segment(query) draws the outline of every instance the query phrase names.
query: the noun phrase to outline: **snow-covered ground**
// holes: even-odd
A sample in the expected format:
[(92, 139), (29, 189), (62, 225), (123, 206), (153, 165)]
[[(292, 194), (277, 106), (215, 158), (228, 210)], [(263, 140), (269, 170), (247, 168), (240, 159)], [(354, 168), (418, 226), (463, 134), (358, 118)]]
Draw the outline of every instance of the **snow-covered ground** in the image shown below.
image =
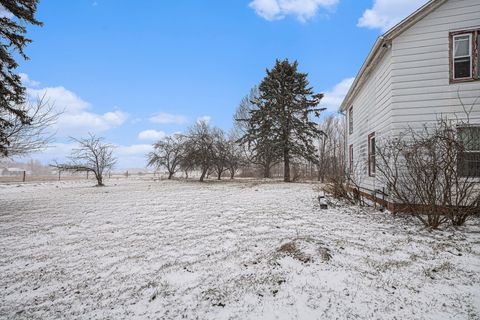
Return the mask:
[(202, 184), (195, 182), (124, 179), (110, 181), (106, 188), (91, 187), (91, 182), (74, 181), (0, 186), (0, 319), (333, 319), (480, 319), (480, 222), (472, 221), (464, 228), (430, 232), (410, 218), (397, 217), (370, 209), (342, 206), (321, 210), (318, 205), (316, 185), (253, 182), (210, 182)]

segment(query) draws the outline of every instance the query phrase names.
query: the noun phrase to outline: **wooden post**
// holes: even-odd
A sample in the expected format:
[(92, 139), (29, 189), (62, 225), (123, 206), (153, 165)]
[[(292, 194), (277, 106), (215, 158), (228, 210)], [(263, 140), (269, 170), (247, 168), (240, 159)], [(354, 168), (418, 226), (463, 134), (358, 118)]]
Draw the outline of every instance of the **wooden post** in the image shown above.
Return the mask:
[(27, 181), (26, 180), (26, 171), (23, 171), (23, 182)]
[(59, 170), (58, 173), (58, 181), (62, 180), (61, 179), (61, 170)]
[(87, 169), (86, 174), (87, 181), (89, 178), (89, 172)]
[(128, 169), (126, 172), (126, 178), (128, 178), (129, 172), (128, 174)]

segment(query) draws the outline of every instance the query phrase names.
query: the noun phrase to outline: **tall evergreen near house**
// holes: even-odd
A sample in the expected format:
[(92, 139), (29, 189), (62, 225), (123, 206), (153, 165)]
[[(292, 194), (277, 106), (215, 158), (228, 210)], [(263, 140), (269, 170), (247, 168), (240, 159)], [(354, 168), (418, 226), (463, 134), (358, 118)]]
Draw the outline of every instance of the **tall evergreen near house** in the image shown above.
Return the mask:
[(287, 59), (282, 61), (277, 60), (275, 66), (272, 70), (267, 70), (267, 75), (260, 84), (259, 89), (260, 93), (258, 101), (258, 108), (251, 110), (250, 127), (246, 135), (247, 139), (252, 139), (269, 141), (271, 147), (281, 152), (284, 164), (284, 182), (290, 182), (290, 161), (296, 158), (302, 158), (314, 163), (318, 162), (314, 142), (322, 133), (317, 124), (310, 119), (310, 114), (317, 116), (326, 109), (317, 107), (324, 94), (314, 94), (307, 79), (307, 74), (298, 72), (298, 61), (291, 63)]
[(244, 147), (248, 147), (245, 153), (248, 161), (263, 168), (263, 178), (271, 178), (271, 168), (275, 165), (279, 163), (282, 157), (281, 150), (275, 147), (268, 133), (271, 127), (270, 121), (266, 120), (253, 122), (251, 118), (254, 113), (253, 110), (257, 110), (259, 107), (258, 103), (260, 94), (257, 86), (255, 86), (246, 97), (243, 98), (237, 110), (234, 118), (235, 122), (234, 133), (242, 137), (237, 141)]
[(13, 71), (19, 66), (12, 55), (16, 52), (24, 59), (28, 59), (24, 51), (25, 46), (32, 41), (25, 37), (26, 29), (25, 24), (42, 25), (40, 21), (36, 20), (34, 16), (36, 11), (39, 0), (0, 0), (0, 156), (7, 156), (7, 148), (10, 143), (6, 131), (13, 126), (13, 122), (17, 119), (24, 124), (29, 124), (31, 120), (25, 109), (18, 106), (25, 103), (25, 87), (22, 86), (20, 76)]

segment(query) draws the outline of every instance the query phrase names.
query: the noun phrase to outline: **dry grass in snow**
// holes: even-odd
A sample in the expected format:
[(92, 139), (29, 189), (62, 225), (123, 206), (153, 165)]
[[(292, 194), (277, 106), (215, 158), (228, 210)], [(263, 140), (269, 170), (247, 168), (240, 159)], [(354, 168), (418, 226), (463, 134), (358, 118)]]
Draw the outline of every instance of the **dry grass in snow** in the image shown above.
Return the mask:
[(430, 232), (409, 218), (396, 217), (370, 209), (342, 206), (320, 211), (314, 185), (252, 182), (220, 182), (200, 184), (195, 182), (134, 180), (111, 180), (106, 188), (97, 188), (80, 181), (0, 186), (0, 318), (9, 319), (281, 319), (478, 319), (480, 310), (480, 223), (472, 221), (464, 228)]

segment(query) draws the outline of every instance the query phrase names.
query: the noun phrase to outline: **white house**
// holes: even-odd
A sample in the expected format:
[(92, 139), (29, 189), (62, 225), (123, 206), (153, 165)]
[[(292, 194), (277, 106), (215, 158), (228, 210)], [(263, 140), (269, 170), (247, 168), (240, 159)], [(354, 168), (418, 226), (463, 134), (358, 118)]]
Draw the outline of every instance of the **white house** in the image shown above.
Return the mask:
[[(439, 116), (466, 117), (459, 96), (465, 105), (470, 106), (480, 95), (480, 0), (431, 0), (426, 4), (387, 32), (378, 38), (339, 109), (347, 115), (347, 163), (350, 170), (354, 166), (362, 172), (361, 191), (369, 195), (383, 187), (375, 173), (375, 143), (380, 138), (394, 135), (408, 127), (416, 127), (435, 122)], [(470, 123), (479, 125), (471, 130), (480, 130), (480, 97), (470, 113)], [(480, 150), (469, 150), (478, 163), (472, 165), (477, 168), (476, 175), (480, 175)], [(476, 149), (480, 149), (478, 142)]]

